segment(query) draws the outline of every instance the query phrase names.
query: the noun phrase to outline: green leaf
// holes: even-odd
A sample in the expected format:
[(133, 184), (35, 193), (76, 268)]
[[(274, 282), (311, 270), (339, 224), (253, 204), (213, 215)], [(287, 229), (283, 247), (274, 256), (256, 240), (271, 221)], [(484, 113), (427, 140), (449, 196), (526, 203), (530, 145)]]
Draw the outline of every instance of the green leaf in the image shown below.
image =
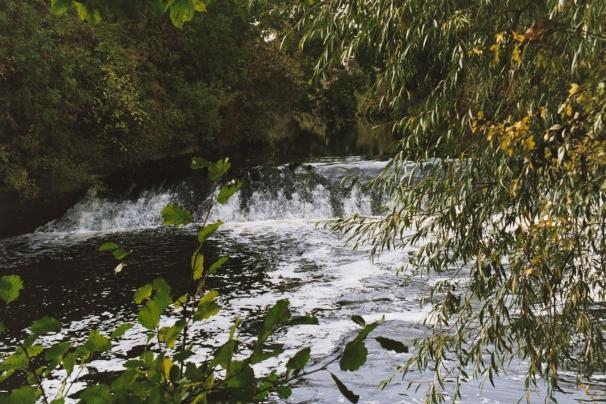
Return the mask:
[(23, 288), (23, 281), (19, 276), (15, 275), (9, 275), (0, 277), (0, 298), (7, 304), (8, 304), (17, 299), (20, 293)]
[(152, 11), (160, 15), (165, 13), (173, 2), (173, 0), (152, 0)]
[(356, 338), (355, 340), (348, 343), (339, 362), (341, 370), (354, 371), (360, 368), (366, 361), (368, 352), (363, 339)]
[(63, 359), (63, 365), (66, 371), (68, 376), (72, 373), (76, 362), (77, 356), (76, 352), (73, 352), (66, 354)]
[(133, 327), (133, 324), (129, 323), (124, 323), (119, 326), (112, 332), (111, 337), (115, 339), (118, 338), (122, 337), (125, 333)]
[(32, 333), (36, 335), (43, 335), (52, 332), (60, 331), (59, 330), (61, 326), (58, 320), (54, 318), (47, 316), (33, 322), (31, 328)]
[(85, 389), (80, 396), (83, 403), (88, 404), (105, 404), (111, 402), (111, 392), (109, 386), (102, 384), (92, 386)]
[(287, 362), (286, 367), (291, 370), (298, 371), (302, 369), (308, 362), (310, 358), (310, 348), (306, 347), (298, 352)]
[(140, 324), (144, 327), (151, 330), (155, 329), (159, 322), (162, 310), (156, 301), (152, 300), (147, 302), (143, 308), (139, 311), (138, 318)]
[(213, 302), (208, 302), (199, 305), (194, 315), (194, 320), (198, 321), (207, 319), (219, 313), (221, 308), (217, 303)]
[(318, 319), (314, 316), (311, 315), (307, 316), (301, 316), (293, 317), (288, 323), (289, 326), (300, 325), (318, 325), (319, 323)]
[(261, 351), (255, 352), (251, 355), (250, 360), (250, 364), (255, 364), (260, 363), (266, 360), (277, 356), (283, 353), (285, 351), (281, 348), (277, 348), (272, 351)]
[(231, 362), (233, 357), (233, 353), (235, 348), (236, 340), (231, 339), (216, 350), (211, 363), (211, 366), (216, 366), (218, 365), (222, 367), (226, 370), (230, 370)]
[(365, 326), (359, 333), (357, 337), (359, 339), (364, 339), (373, 331), (377, 328), (380, 323), (379, 322), (375, 322)]
[(231, 167), (231, 163), (230, 163), (228, 158), (224, 159), (211, 164), (208, 168), (209, 179), (214, 182), (219, 179), (229, 171)]
[(85, 4), (81, 2), (77, 1), (73, 3), (75, 7), (77, 16), (83, 21), (86, 21), (93, 26), (98, 24), (101, 20), (101, 14), (99, 10), (95, 8), (93, 8), (91, 4)]
[(171, 293), (171, 289), (164, 279), (158, 278), (153, 281), (152, 286), (156, 289), (156, 293), (153, 299), (158, 305), (162, 311), (172, 303)]
[(203, 274), (204, 266), (203, 268), (204, 260), (204, 256), (196, 251), (192, 257), (192, 276), (194, 281), (197, 281), (201, 279)]
[(361, 316), (357, 315), (353, 315), (351, 318), (354, 322), (362, 327), (364, 327), (366, 326), (366, 322), (365, 321)]
[(214, 301), (219, 295), (219, 292), (215, 290), (209, 290), (200, 301), (199, 304), (203, 304), (205, 303)]
[(220, 220), (216, 222), (211, 224), (208, 224), (201, 229), (198, 233), (198, 240), (201, 244), (202, 243), (212, 234), (217, 231), (220, 226), (224, 224)]
[(71, 346), (69, 342), (61, 342), (54, 345), (48, 349), (46, 351), (44, 356), (46, 360), (52, 362), (55, 366), (59, 364), (62, 360), (64, 355), (68, 352)]
[(234, 194), (239, 190), (242, 185), (240, 181), (236, 180), (232, 180), (220, 187), (219, 193), (217, 197), (217, 201), (221, 204), (226, 204), (229, 200), (233, 194)]
[(111, 390), (115, 392), (127, 392), (135, 381), (139, 373), (138, 373), (137, 369), (131, 368), (126, 370), (116, 379), (111, 383)]
[(51, 0), (51, 12), (54, 14), (59, 16), (64, 14), (68, 11), (73, 7), (73, 0)]
[[(204, 377), (201, 371), (194, 363), (190, 362), (189, 361), (186, 365), (186, 367), (185, 376), (190, 380), (199, 380), (203, 377)], [(212, 375), (210, 378), (212, 379)]]
[(81, 364), (82, 363), (90, 359), (92, 352), (89, 350), (84, 346), (78, 346), (76, 349), (75, 353), (77, 357), (81, 360)]
[(256, 380), (254, 371), (248, 363), (242, 362), (233, 362), (230, 377), (227, 378), (227, 384), (231, 392), (238, 401), (248, 401), (256, 392)]
[[(39, 355), (39, 354), (43, 352), (44, 348), (42, 345), (37, 344), (35, 345), (27, 346), (26, 349), (27, 355), (29, 358), (33, 358)], [(18, 348), (21, 349), (22, 351), (22, 348)]]
[(99, 251), (102, 252), (110, 252), (115, 250), (119, 248), (119, 245), (114, 242), (106, 242), (99, 247)]
[(212, 264), (210, 266), (208, 269), (208, 273), (211, 274), (215, 274), (229, 259), (229, 257), (225, 256), (220, 258)]
[(122, 249), (117, 249), (113, 251), (113, 253), (114, 257), (118, 260), (122, 260), (128, 256), (129, 254), (129, 253)]
[(333, 373), (330, 373), (338, 388), (342, 395), (354, 404), (358, 402), (360, 397), (347, 388)]
[(12, 391), (8, 397), (7, 396), (8, 400), (4, 401), (4, 397), (0, 395), (0, 400), (2, 403), (13, 404), (35, 404), (38, 398), (41, 395), (38, 389), (28, 386), (22, 386)]
[(194, 14), (194, 10), (193, 5), (191, 0), (176, 0), (170, 7), (170, 18), (174, 26), (180, 29), (183, 27), (184, 23), (189, 21), (193, 18)]
[(195, 11), (200, 12), (205, 12), (207, 8), (207, 5), (205, 1), (201, 0), (192, 0), (194, 8)]
[(270, 393), (273, 388), (273, 383), (267, 381), (263, 381), (259, 383), (258, 391), (259, 392), (252, 397), (252, 401), (257, 402), (263, 402), (267, 397)]
[(378, 338), (374, 338), (380, 343), (381, 347), (387, 350), (393, 351), (397, 353), (408, 353), (409, 351), (408, 347), (403, 344), (402, 342), (383, 337), (376, 337)]
[(275, 386), (274, 390), (278, 393), (279, 397), (284, 400), (288, 398), (292, 395), (292, 389), (287, 386)]
[(14, 368), (13, 370), (1, 371), (2, 368), (0, 364), (0, 383), (4, 382), (6, 380), (12, 376), (15, 372)]
[(193, 157), (192, 160), (191, 165), (191, 169), (196, 170), (203, 169), (208, 167), (212, 164), (209, 161), (201, 157)]
[(97, 330), (95, 330), (90, 333), (86, 342), (85, 343), (84, 347), (91, 352), (103, 352), (111, 349), (111, 344), (110, 339), (106, 336), (102, 334)]
[(135, 293), (134, 296), (134, 301), (136, 304), (140, 304), (146, 299), (150, 297), (153, 290), (153, 288), (151, 284), (146, 284), (138, 289)]
[(282, 299), (269, 309), (264, 319), (263, 325), (259, 335), (259, 341), (263, 341), (269, 336), (276, 326), (283, 323), (287, 322), (290, 318), (291, 314), (289, 308), (289, 301), (286, 299)]
[(179, 362), (183, 362), (190, 357), (194, 355), (194, 352), (190, 350), (183, 350), (185, 351), (180, 351), (175, 354), (173, 358), (175, 361)]
[(189, 295), (188, 294), (184, 294), (176, 299), (175, 300), (173, 303), (177, 309), (178, 308), (181, 307), (187, 303)]
[(241, 322), (242, 321), (238, 318), (236, 318), (234, 322), (234, 323), (230, 329), (229, 339), (233, 339), (238, 328)]
[(183, 320), (179, 320), (173, 326), (169, 327), (163, 327), (163, 339), (166, 344), (169, 348), (174, 348), (175, 344), (184, 328), (185, 328), (186, 324)]
[(24, 369), (28, 367), (29, 363), (29, 359), (22, 350), (20, 350), (4, 358), (3, 362), (0, 365), (0, 370), (15, 370)]
[(193, 220), (192, 214), (176, 205), (172, 204), (169, 204), (162, 209), (161, 213), (163, 220), (163, 225), (173, 226), (186, 225), (192, 222)]

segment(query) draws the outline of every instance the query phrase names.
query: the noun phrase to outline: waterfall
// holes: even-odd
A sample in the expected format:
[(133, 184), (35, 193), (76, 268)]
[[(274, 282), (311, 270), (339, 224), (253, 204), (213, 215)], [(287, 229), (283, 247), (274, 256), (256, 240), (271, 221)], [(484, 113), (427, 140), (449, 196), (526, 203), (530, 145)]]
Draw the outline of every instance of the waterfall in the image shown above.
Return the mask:
[[(211, 216), (227, 222), (243, 222), (277, 220), (319, 220), (356, 214), (371, 215), (380, 213), (383, 201), (381, 195), (365, 189), (364, 184), (383, 170), (387, 161), (365, 160), (357, 158), (348, 158), (340, 161), (329, 160), (295, 165), (291, 164), (275, 167), (257, 167), (233, 173), (243, 184), (241, 190), (232, 197), (228, 204), (215, 207)], [(197, 173), (177, 184), (168, 184), (145, 191), (137, 195), (101, 196), (94, 188), (62, 217), (40, 227), (37, 232), (109, 232), (153, 228), (161, 225), (160, 210), (169, 203), (178, 204), (194, 212), (194, 219), (200, 222), (208, 205), (209, 191), (200, 186), (201, 178)]]

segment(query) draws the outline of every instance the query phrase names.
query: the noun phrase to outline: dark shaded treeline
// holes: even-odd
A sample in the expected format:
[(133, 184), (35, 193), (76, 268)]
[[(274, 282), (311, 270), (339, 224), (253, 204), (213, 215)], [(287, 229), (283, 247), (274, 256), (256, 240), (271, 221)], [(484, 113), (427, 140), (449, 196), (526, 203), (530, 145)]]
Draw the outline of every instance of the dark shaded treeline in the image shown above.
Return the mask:
[(211, 159), (227, 155), (246, 155), (257, 160), (347, 152), (352, 136), (343, 138), (342, 134), (356, 132), (357, 93), (365, 87), (365, 75), (358, 72), (338, 71), (328, 84), (317, 88), (308, 84), (314, 55), (282, 51), (275, 41), (269, 41), (251, 11), (237, 1), (214, 2), (207, 12), (198, 16), (181, 31), (174, 28), (166, 18), (149, 15), (116, 19), (91, 28), (73, 16), (56, 17), (49, 13), (47, 0), (17, 0), (0, 3), (0, 202), (4, 208), (0, 223), (0, 236), (27, 231), (62, 212), (88, 187), (99, 183), (112, 174), (147, 169), (154, 162), (197, 153)]

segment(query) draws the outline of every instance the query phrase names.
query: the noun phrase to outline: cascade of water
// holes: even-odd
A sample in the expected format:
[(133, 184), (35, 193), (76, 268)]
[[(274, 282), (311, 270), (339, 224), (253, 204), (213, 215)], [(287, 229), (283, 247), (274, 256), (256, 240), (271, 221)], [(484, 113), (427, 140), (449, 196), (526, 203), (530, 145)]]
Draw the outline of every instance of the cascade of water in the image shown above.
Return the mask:
[[(299, 219), (320, 220), (358, 213), (368, 215), (380, 213), (382, 200), (380, 196), (364, 189), (363, 183), (376, 175), (386, 166), (387, 162), (351, 158), (340, 162), (328, 161), (297, 165), (288, 165), (271, 168), (260, 167), (247, 170), (240, 174), (243, 184), (242, 189), (225, 205), (218, 206), (214, 211), (213, 216), (227, 222), (238, 222)], [(114, 198), (102, 197), (93, 189), (62, 217), (38, 228), (38, 232), (97, 232), (133, 230), (153, 227), (161, 225), (160, 211), (167, 203), (176, 203), (194, 212), (194, 219), (200, 221), (208, 195), (195, 186), (196, 178), (192, 177), (176, 185), (169, 185), (146, 191), (133, 198)]]

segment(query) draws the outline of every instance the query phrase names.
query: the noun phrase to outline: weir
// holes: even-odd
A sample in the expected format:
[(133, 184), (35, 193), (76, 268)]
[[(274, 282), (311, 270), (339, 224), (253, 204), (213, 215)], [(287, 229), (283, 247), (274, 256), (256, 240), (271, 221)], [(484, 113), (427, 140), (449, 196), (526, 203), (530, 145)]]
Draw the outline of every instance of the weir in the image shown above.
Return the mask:
[[(343, 160), (326, 160), (312, 163), (292, 164), (275, 167), (259, 167), (242, 170), (234, 174), (244, 183), (241, 189), (226, 205), (219, 205), (212, 212), (213, 217), (228, 222), (248, 222), (274, 220), (320, 220), (356, 214), (376, 215), (381, 213), (384, 199), (379, 193), (364, 189), (365, 183), (383, 170), (388, 162), (355, 158), (350, 158)], [(161, 225), (160, 210), (169, 203), (175, 203), (193, 212), (195, 221), (201, 221), (206, 210), (209, 190), (204, 187), (203, 175), (193, 175), (179, 183), (163, 185), (134, 195), (101, 196), (97, 189), (91, 189), (84, 199), (71, 208), (64, 216), (38, 228), (36, 232), (106, 232), (153, 228)]]

